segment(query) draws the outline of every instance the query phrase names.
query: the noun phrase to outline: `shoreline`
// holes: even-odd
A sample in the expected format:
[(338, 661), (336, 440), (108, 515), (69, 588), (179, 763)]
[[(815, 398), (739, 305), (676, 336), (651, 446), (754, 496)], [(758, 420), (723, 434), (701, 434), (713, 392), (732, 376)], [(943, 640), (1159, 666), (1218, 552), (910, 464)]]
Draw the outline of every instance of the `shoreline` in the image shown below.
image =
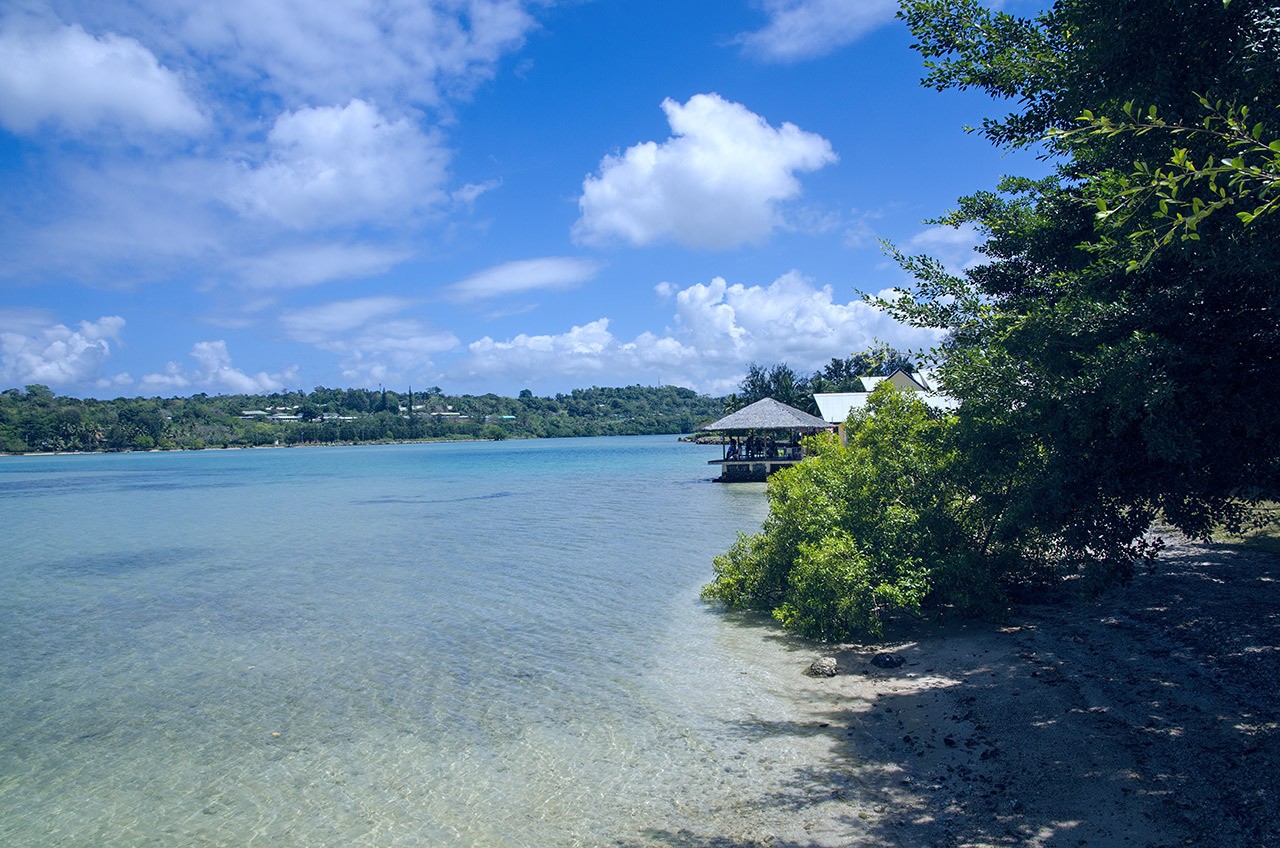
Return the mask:
[[(808, 774), (810, 803), (783, 814), (777, 834), (740, 844), (816, 848), (851, 844), (875, 846), (1151, 846), (1210, 845), (1232, 848), (1280, 846), (1280, 796), (1274, 780), (1280, 748), (1280, 556), (1241, 548), (1193, 543), (1171, 538), (1156, 570), (1096, 600), (1053, 606), (1019, 606), (1005, 623), (963, 622), (917, 626), (875, 645), (811, 646), (796, 659), (835, 656), (839, 673), (833, 678), (808, 678), (795, 669), (803, 719), (789, 732), (825, 735), (827, 752)], [(905, 665), (888, 671), (870, 664), (871, 657), (886, 650), (904, 657)]]
[(209, 451), (224, 451), (301, 448), (383, 446), (419, 444), (469, 444), (502, 441), (524, 441), (583, 438), (630, 438), (648, 436), (673, 436), (678, 443), (702, 446), (709, 444), (686, 439), (687, 434), (673, 433), (639, 433), (637, 434), (574, 436), (543, 436), (509, 435), (501, 439), (467, 438), (455, 438), (449, 437), (380, 441), (312, 442), (302, 442), (290, 444), (234, 445), (212, 445), (199, 448), (151, 448), (146, 450), (48, 451), (8, 452), (0, 450), (0, 457), (94, 456), (101, 455), (145, 453), (195, 453)]

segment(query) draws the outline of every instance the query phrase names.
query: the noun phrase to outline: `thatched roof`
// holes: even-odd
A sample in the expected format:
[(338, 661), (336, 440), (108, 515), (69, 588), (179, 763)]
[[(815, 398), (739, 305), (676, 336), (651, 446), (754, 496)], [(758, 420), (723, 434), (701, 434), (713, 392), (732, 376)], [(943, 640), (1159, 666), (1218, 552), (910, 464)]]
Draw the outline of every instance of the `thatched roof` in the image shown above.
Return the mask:
[(831, 425), (822, 419), (770, 398), (764, 398), (702, 428), (709, 431), (754, 430), (815, 430), (828, 429)]

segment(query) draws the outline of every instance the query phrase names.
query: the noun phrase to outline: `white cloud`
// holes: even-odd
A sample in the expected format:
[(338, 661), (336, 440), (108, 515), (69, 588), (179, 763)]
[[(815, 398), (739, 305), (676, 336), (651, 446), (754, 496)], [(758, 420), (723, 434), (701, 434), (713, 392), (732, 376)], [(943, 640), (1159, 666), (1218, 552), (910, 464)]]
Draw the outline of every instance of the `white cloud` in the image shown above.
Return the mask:
[(532, 384), (549, 377), (593, 380), (605, 374), (610, 381), (625, 382), (654, 371), (661, 348), (667, 348), (668, 358), (679, 360), (691, 353), (677, 343), (646, 334), (629, 343), (616, 338), (609, 330), (609, 319), (601, 318), (561, 334), (533, 335), (521, 334), (507, 341), (497, 341), (487, 336), (468, 345), (468, 357), (458, 375), (464, 379), (482, 379), (499, 378)]
[(108, 123), (129, 129), (194, 133), (203, 129), (207, 121), (185, 90), (178, 75), (160, 64), (154, 54), (134, 39), (110, 33), (95, 38), (78, 25), (37, 28), (22, 26), (13, 18), (7, 19), (0, 33), (0, 124), (15, 132), (31, 132), (43, 124), (54, 124), (73, 132), (84, 132)]
[(792, 270), (767, 286), (731, 284), (719, 277), (706, 284), (694, 284), (676, 294), (675, 336), (698, 350), (699, 356), (710, 363), (738, 367), (750, 361), (787, 362), (798, 369), (812, 370), (835, 356), (842, 356), (869, 346), (877, 339), (909, 347), (926, 342), (923, 336), (901, 325), (858, 298), (843, 303), (835, 300), (831, 286), (815, 286), (811, 280)]
[(172, 362), (168, 363), (164, 372), (145, 375), (138, 383), (143, 390), (164, 390), (189, 389), (195, 387), (238, 394), (257, 394), (278, 391), (297, 380), (297, 367), (293, 366), (280, 373), (272, 374), (261, 372), (251, 375), (234, 367), (225, 340), (200, 341), (193, 346), (190, 356), (196, 360), (196, 369), (191, 372)]
[(451, 332), (433, 330), (422, 322), (414, 320), (389, 320), (369, 327), (347, 339), (327, 346), (331, 350), (345, 352), (346, 356), (339, 364), (344, 378), (366, 385), (390, 381), (405, 383), (416, 380), (427, 382), (438, 382), (438, 376), (434, 372), (436, 355), (456, 349), (460, 342)]
[(279, 320), (290, 338), (345, 356), (339, 364), (344, 378), (366, 385), (391, 380), (404, 380), (423, 377), (434, 368), (434, 356), (458, 347), (459, 341), (452, 333), (434, 330), (422, 321), (396, 316), (413, 305), (411, 300), (389, 296), (377, 296), (336, 302), (284, 312)]
[[(5, 202), (6, 226), (0, 229), (0, 277), (69, 278), (116, 286), (199, 275), (206, 284), (239, 283), (277, 288), (378, 274), (419, 247), (427, 213), (462, 213), (497, 181), (447, 186), (445, 133), (453, 120), (450, 105), (470, 95), (537, 24), (527, 9), (541, 0), (275, 0), (267, 5), (253, 0), (21, 0), (0, 5), (0, 129), (49, 125), (81, 130), (86, 148), (45, 147), (26, 159), (31, 171)], [(347, 239), (329, 272), (314, 255), (288, 267), (275, 251), (282, 230), (333, 232), (337, 227)], [(152, 134), (139, 142), (138, 129), (202, 132), (197, 144)], [(129, 146), (99, 143), (114, 124), (134, 130)]]
[(731, 285), (721, 278), (682, 289), (664, 282), (654, 288), (663, 299), (675, 299), (674, 325), (661, 335), (645, 331), (629, 341), (613, 335), (608, 318), (601, 318), (559, 334), (519, 335), (506, 341), (486, 337), (471, 343), (452, 376), (460, 381), (484, 384), (499, 380), (521, 385), (554, 384), (606, 375), (609, 380), (678, 384), (719, 395), (735, 389), (750, 362), (772, 363), (786, 362), (802, 374), (814, 371), (834, 357), (841, 357), (883, 341), (904, 350), (936, 343), (936, 334), (905, 327), (861, 300), (837, 302), (829, 285), (820, 287), (796, 272), (787, 273), (767, 286)]
[(827, 55), (851, 43), (870, 31), (892, 21), (898, 8), (898, 0), (765, 0), (763, 5), (769, 19), (765, 27), (755, 32), (740, 35), (737, 40), (748, 52), (768, 61), (791, 62)]
[(569, 257), (546, 257), (509, 262), (486, 269), (447, 287), (446, 292), (452, 300), (470, 301), (540, 290), (562, 290), (577, 287), (590, 280), (600, 271), (600, 265), (596, 261)]
[(376, 296), (336, 302), (293, 310), (282, 314), (281, 321), (288, 336), (295, 340), (313, 344), (327, 344), (335, 342), (340, 335), (362, 328), (374, 321), (401, 311), (412, 303), (406, 299), (390, 296)]
[(110, 341), (118, 342), (126, 320), (118, 316), (103, 316), (95, 322), (83, 321), (74, 330), (62, 324), (34, 326), (38, 316), (35, 311), (23, 310), (0, 313), (0, 381), (7, 385), (45, 384), (54, 387), (62, 386), (71, 387), (96, 379), (111, 353)]
[(247, 169), (229, 195), (230, 203), (248, 216), (270, 219), (294, 228), (329, 227), (367, 222), (394, 224), (441, 201), (448, 155), (437, 139), (425, 135), (409, 119), (388, 120), (369, 102), (355, 99), (343, 107), (304, 108), (279, 116), (268, 136), (269, 154), (265, 163)]
[(262, 255), (233, 260), (232, 268), (239, 281), (248, 287), (277, 289), (310, 286), (341, 279), (355, 279), (374, 276), (385, 272), (412, 255), (406, 250), (391, 249), (371, 244), (323, 243), (282, 248)]
[(501, 187), (503, 181), (497, 178), (480, 183), (468, 183), (450, 193), (450, 199), (462, 206), (471, 206), (482, 195)]
[(420, 0), (341, 0), (319, 3), (308, 0), (219, 0), (142, 0), (158, 33), (176, 33), (194, 54), (242, 80), (263, 86), (291, 104), (344, 102), (353, 96), (387, 102), (397, 99), (428, 106), (438, 105), (446, 95), (464, 95), (477, 83), (491, 77), (498, 58), (522, 45), (526, 33), (536, 25), (519, 0), (453, 0), (425, 3)]
[(662, 105), (674, 135), (663, 143), (647, 142), (635, 145), (620, 156), (606, 156), (597, 175), (586, 178), (579, 203), (581, 216), (574, 228), (574, 236), (585, 243), (600, 243), (616, 237), (639, 246), (669, 239), (694, 248), (721, 249), (764, 240), (782, 221), (780, 204), (801, 194), (796, 172), (815, 170), (838, 160), (827, 140), (787, 123), (776, 129), (741, 105), (724, 100), (716, 94), (698, 94), (682, 105), (668, 99)]
[(976, 249), (984, 240), (975, 224), (965, 223), (958, 227), (944, 226), (933, 226), (916, 234), (908, 240), (907, 245), (910, 250), (923, 252), (942, 262), (949, 272), (956, 274), (987, 261)]
[[(209, 186), (222, 183), (224, 171), (191, 159), (175, 162), (149, 160), (137, 163), (87, 161), (70, 164), (58, 169), (57, 178), (65, 184), (26, 207), (30, 217), (0, 229), (0, 275), (39, 277), (43, 275), (70, 276), (91, 284), (118, 286), (171, 277), (196, 264), (204, 271), (222, 260), (226, 231), (208, 200)], [(14, 198), (15, 205), (28, 199)]]

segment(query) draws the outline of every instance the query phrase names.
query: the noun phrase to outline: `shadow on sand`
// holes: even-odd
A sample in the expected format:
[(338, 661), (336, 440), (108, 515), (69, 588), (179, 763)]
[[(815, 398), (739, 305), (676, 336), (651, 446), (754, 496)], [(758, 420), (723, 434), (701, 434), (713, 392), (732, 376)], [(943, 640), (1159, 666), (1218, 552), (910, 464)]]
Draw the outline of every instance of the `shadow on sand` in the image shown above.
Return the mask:
[[(881, 646), (845, 646), (835, 652), (778, 635), (797, 656), (797, 670), (820, 652), (836, 656), (841, 674), (830, 680), (797, 679), (825, 696), (801, 722), (742, 725), (757, 737), (822, 734), (830, 741), (830, 756), (788, 776), (757, 803), (778, 825), (772, 832), (732, 838), (691, 829), (649, 832), (617, 846), (671, 846), (675, 848), (823, 848), (827, 846), (1157, 846), (1210, 845), (1226, 848), (1280, 848), (1280, 557), (1241, 549), (1174, 542), (1155, 571), (1096, 601), (1049, 607), (1021, 607), (1004, 626), (974, 623), (926, 627)], [(887, 649), (904, 656), (905, 665), (885, 672), (868, 662), (877, 650)]]

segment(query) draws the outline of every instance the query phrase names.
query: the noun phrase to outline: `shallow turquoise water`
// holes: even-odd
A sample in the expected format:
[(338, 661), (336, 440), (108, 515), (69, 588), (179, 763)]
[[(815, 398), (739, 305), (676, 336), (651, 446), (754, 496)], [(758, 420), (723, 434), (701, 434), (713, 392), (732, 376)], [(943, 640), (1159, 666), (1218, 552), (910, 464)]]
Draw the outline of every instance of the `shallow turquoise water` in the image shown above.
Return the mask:
[(756, 530), (767, 509), (761, 487), (713, 485), (706, 461), (719, 451), (648, 437), (631, 438), (0, 459), (0, 645), (0, 845), (638, 845), (654, 832), (742, 833), (776, 814), (758, 803), (787, 761), (786, 750), (762, 747), (757, 723), (787, 715), (786, 699), (755, 665), (777, 648), (767, 630), (726, 620), (696, 600), (714, 557), (742, 530)]

